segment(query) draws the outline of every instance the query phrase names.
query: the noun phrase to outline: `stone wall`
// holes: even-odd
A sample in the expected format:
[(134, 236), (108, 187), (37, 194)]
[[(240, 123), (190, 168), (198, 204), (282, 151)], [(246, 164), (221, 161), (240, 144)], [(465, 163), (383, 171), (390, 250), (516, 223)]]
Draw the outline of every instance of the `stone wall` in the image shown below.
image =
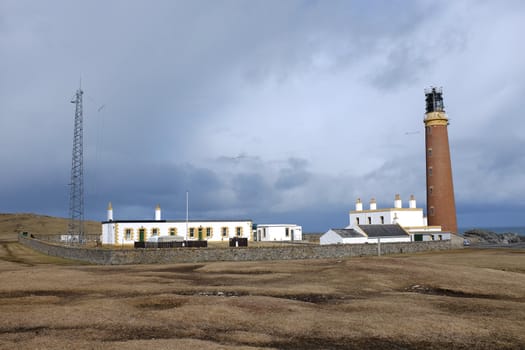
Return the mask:
[[(38, 251), (48, 255), (97, 264), (111, 264), (115, 265), (126, 264), (184, 263), (191, 262), (232, 261), (250, 261), (273, 260), (341, 258), (349, 257), (378, 255), (378, 244), (340, 245), (313, 245), (266, 247), (230, 248), (185, 248), (163, 249), (116, 249), (69, 247), (42, 241), (20, 235), (19, 242)], [(445, 250), (453, 248), (451, 241), (431, 241), (428, 242), (386, 243), (380, 245), (382, 255), (409, 253), (428, 251)]]

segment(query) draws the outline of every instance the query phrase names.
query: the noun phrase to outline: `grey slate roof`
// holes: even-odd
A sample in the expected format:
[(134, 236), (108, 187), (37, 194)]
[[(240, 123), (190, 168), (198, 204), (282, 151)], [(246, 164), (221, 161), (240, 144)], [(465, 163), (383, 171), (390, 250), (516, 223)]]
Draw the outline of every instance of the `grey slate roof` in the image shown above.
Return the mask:
[(369, 237), (401, 237), (409, 235), (397, 224), (381, 224), (375, 225), (359, 225), (359, 228), (365, 232)]
[(333, 231), (343, 238), (349, 238), (360, 237), (364, 237), (364, 235), (352, 229), (330, 229)]

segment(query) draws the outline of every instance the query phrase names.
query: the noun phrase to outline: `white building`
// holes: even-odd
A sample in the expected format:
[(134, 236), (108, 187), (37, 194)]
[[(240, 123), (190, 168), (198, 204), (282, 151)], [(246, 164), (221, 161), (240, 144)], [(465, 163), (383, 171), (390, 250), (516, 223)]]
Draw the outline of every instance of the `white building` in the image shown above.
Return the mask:
[[(409, 201), (409, 206), (404, 208), (399, 194), (396, 194), (394, 202), (394, 206), (390, 208), (377, 209), (376, 199), (372, 198), (369, 205), (369, 209), (363, 209), (363, 204), (359, 198), (356, 200), (355, 210), (349, 212), (349, 228), (359, 225), (380, 224), (398, 224), (402, 226), (406, 229), (418, 229), (427, 228), (427, 219), (423, 214), (423, 208), (416, 208), (416, 200), (412, 194)], [(440, 230), (439, 225), (431, 228), (435, 230)]]
[(330, 229), (324, 234), (320, 238), (320, 245), (339, 244), (361, 244), (366, 243), (368, 238), (363, 234), (353, 229)]
[(352, 244), (377, 243), (411, 242), (411, 238), (410, 234), (397, 224), (371, 225), (357, 226), (353, 228), (339, 229), (331, 229), (320, 237), (320, 245), (335, 244)]
[[(355, 209), (349, 213), (349, 226), (346, 228), (352, 228), (358, 226), (374, 224), (399, 224), (407, 231), (412, 234), (432, 235), (433, 233), (437, 233), (441, 234), (442, 239), (445, 239), (441, 230), (441, 226), (428, 226), (426, 217), (424, 216), (422, 207), (417, 209), (415, 197), (411, 194), (408, 207), (404, 207), (399, 194), (396, 194), (394, 201), (394, 206), (390, 208), (377, 209), (377, 205), (374, 198), (371, 199), (369, 209), (363, 209), (363, 205), (359, 197), (356, 202)], [(447, 239), (451, 239), (449, 234)], [(439, 238), (437, 234), (435, 238)]]
[(260, 241), (302, 241), (302, 227), (294, 224), (258, 224), (256, 228), (256, 235), (255, 240)]
[(135, 241), (146, 241), (152, 237), (159, 236), (180, 236), (181, 239), (188, 240), (228, 241), (229, 238), (238, 237), (252, 239), (252, 220), (247, 219), (237, 220), (190, 220), (186, 222), (185, 220), (162, 220), (160, 206), (156, 206), (154, 220), (113, 220), (113, 209), (110, 202), (107, 212), (107, 220), (102, 223), (102, 235), (101, 240), (102, 244), (119, 245), (133, 245)]
[(364, 209), (361, 200), (357, 199), (355, 206), (355, 210), (350, 211), (349, 216), (349, 225), (344, 229), (331, 229), (321, 236), (320, 240), (321, 244), (344, 244), (377, 243), (378, 238), (382, 243), (395, 242), (445, 240), (450, 240), (451, 236), (450, 232), (442, 232), (440, 226), (427, 226), (427, 217), (424, 217), (423, 208), (417, 208), (415, 198), (411, 194), (408, 207), (403, 207), (402, 201), (399, 194), (396, 194), (394, 202), (394, 207), (388, 208), (378, 209), (375, 199), (371, 199), (369, 209)]

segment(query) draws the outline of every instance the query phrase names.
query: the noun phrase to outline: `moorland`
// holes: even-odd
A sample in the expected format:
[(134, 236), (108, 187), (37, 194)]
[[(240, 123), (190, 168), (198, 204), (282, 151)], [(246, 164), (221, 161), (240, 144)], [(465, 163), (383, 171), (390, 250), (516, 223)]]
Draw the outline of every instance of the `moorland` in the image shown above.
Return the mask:
[(18, 243), (10, 227), (0, 223), (0, 278), (0, 349), (144, 349), (452, 349), (520, 349), (525, 342), (525, 249), (465, 249), (440, 252), (340, 259), (250, 262), (220, 262), (196, 264), (97, 266), (42, 255)]

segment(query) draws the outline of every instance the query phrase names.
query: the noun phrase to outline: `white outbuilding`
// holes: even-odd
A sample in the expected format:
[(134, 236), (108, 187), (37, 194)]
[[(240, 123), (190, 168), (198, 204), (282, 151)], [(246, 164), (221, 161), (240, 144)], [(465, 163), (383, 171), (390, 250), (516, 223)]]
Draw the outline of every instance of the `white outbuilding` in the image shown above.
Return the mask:
[(339, 244), (359, 244), (366, 243), (367, 238), (364, 234), (357, 231), (353, 229), (330, 229), (320, 237), (320, 245)]
[(338, 229), (330, 229), (320, 237), (320, 245), (337, 244), (352, 244), (375, 243), (384, 243), (407, 242), (411, 242), (411, 235), (398, 224), (389, 224), (379, 225), (370, 225), (356, 226), (352, 228)]
[(298, 225), (294, 224), (257, 224), (256, 227), (256, 235), (255, 240), (260, 241), (302, 241), (302, 227)]

